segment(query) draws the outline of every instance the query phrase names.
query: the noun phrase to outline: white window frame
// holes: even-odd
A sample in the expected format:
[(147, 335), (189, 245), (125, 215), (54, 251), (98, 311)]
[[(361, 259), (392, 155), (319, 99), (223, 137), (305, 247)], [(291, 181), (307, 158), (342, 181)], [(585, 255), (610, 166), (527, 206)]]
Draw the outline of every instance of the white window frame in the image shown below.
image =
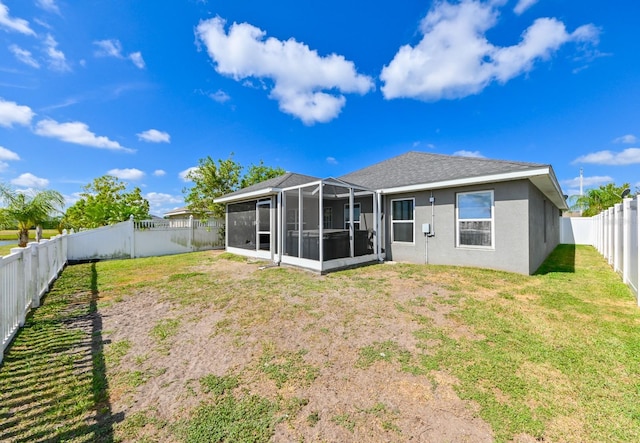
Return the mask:
[[(354, 214), (357, 207), (358, 209), (359, 216), (357, 220), (355, 220), (355, 215), (354, 218), (354, 222), (353, 220), (354, 227), (354, 231), (359, 230), (361, 222), (361, 206), (359, 202), (358, 203), (354, 203)], [(349, 205), (348, 203), (344, 205), (344, 229), (349, 229)]]
[[(415, 198), (404, 198), (392, 199), (390, 203), (391, 225), (391, 243), (410, 244), (415, 244), (416, 237), (415, 226), (415, 213), (416, 207), (415, 202)], [(399, 201), (408, 201), (408, 200), (412, 201), (413, 208), (411, 220), (394, 220), (393, 215), (393, 206), (394, 202)], [(394, 223), (409, 223), (413, 225), (413, 240), (410, 242), (402, 241), (394, 239)]]
[[(462, 192), (456, 193), (455, 224), (456, 222), (456, 248), (464, 248), (488, 250), (495, 250), (495, 201), (494, 190), (489, 189), (485, 190)], [(461, 195), (480, 194), (485, 194), (490, 192), (491, 198), (491, 218), (469, 218), (461, 219), (459, 212), (459, 199)], [(460, 221), (491, 221), (491, 246), (473, 245), (464, 245), (460, 244)]]

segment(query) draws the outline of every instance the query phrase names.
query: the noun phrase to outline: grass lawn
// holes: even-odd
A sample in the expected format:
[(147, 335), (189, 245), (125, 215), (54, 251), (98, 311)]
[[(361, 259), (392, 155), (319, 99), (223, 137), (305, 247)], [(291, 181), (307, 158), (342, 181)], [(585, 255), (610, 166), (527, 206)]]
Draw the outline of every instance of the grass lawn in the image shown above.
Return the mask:
[(569, 442), (640, 441), (640, 311), (631, 293), (592, 247), (561, 245), (534, 276), (468, 268), (420, 265), (382, 264), (321, 276), (292, 268), (269, 268), (231, 255), (208, 252), (132, 260), (100, 262), (67, 267), (46, 298), (19, 333), (0, 368), (0, 441), (322, 441), (565, 441)]

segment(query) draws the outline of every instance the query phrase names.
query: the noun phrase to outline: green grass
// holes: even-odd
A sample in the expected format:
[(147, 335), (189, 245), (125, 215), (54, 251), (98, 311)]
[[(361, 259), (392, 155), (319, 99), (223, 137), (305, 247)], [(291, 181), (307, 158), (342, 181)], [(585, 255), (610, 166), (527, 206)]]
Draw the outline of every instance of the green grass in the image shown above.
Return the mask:
[[(0, 369), (0, 441), (12, 440), (12, 436), (19, 436), (22, 441), (112, 441), (113, 431), (108, 395), (108, 382), (106, 374), (99, 315), (95, 314), (95, 268), (91, 264), (67, 268), (45, 299), (45, 303), (28, 318), (23, 329), (18, 333)], [(121, 344), (119, 353), (125, 348)]]
[(281, 388), (286, 384), (291, 383), (305, 386), (311, 384), (317, 377), (319, 373), (319, 369), (309, 364), (305, 363), (304, 358), (306, 351), (302, 350), (294, 353), (288, 352), (278, 354), (272, 345), (265, 345), (263, 354), (259, 361), (259, 368), (269, 378), (274, 381), (277, 387)]
[[(296, 348), (282, 349), (269, 340), (245, 367), (234, 367), (234, 374), (204, 376), (192, 388), (200, 403), (194, 410), (182, 411), (180, 420), (164, 422), (151, 410), (128, 415), (123, 422), (114, 425), (109, 402), (110, 386), (138, 388), (165, 369), (144, 367), (146, 357), (130, 355), (133, 344), (127, 339), (103, 345), (101, 335), (100, 306), (131, 297), (139, 291), (155, 291), (159, 298), (179, 306), (219, 310), (224, 316), (211, 326), (211, 334), (224, 336), (241, 348), (247, 339), (271, 340), (250, 335), (252, 330), (266, 331), (276, 321), (301, 324), (319, 340), (346, 346), (353, 337), (362, 338), (361, 318), (371, 322), (386, 312), (365, 311), (355, 300), (390, 298), (389, 309), (407, 319), (406, 330), (413, 331), (414, 347), (407, 348), (397, 339), (363, 341), (350, 363), (359, 371), (382, 370), (429, 379), (435, 390), (443, 373), (455, 380), (452, 385), (459, 397), (476, 405), (477, 414), (490, 425), (496, 442), (507, 442), (522, 434), (547, 441), (640, 441), (640, 311), (628, 289), (592, 247), (559, 246), (535, 275), (527, 276), (481, 269), (397, 264), (373, 266), (322, 276), (286, 267), (261, 271), (250, 263), (243, 278), (230, 278), (215, 267), (219, 260), (236, 260), (235, 256), (198, 253), (135, 260), (109, 261), (67, 267), (40, 308), (27, 320), (0, 367), (0, 440), (10, 440), (16, 435), (25, 440), (73, 441), (152, 440), (142, 430), (159, 429), (184, 441), (269, 441), (278, 423), (320, 429), (318, 424), (338, 426), (355, 433), (374, 423), (388, 433), (387, 438), (399, 440), (405, 433), (403, 412), (383, 403), (345, 405), (340, 409), (320, 411), (313, 403), (315, 383), (331, 366), (316, 363), (324, 358)], [(159, 347), (168, 350), (176, 343), (179, 331), (191, 321), (176, 308), (170, 318), (156, 319), (150, 333)], [(107, 380), (106, 368), (126, 360), (140, 362)], [(414, 289), (404, 299), (393, 299), (393, 281)], [(331, 307), (340, 313), (339, 323), (325, 322), (323, 307)], [(346, 304), (343, 296), (355, 293), (359, 297)], [(337, 323), (341, 330), (339, 337), (332, 329)], [(431, 314), (442, 311), (439, 322)], [(265, 382), (262, 391), (254, 388)]]
[[(592, 249), (562, 245), (552, 255), (538, 275), (530, 278), (488, 271), (459, 271), (463, 277), (461, 291), (465, 294), (458, 309), (452, 317), (469, 328), (478, 337), (452, 339), (447, 331), (431, 325), (417, 332), (416, 337), (423, 342), (438, 343), (430, 347), (431, 355), (424, 358), (424, 367), (448, 371), (460, 380), (457, 390), (461, 398), (476, 401), (481, 407), (479, 415), (491, 424), (497, 441), (507, 441), (521, 433), (561, 441), (640, 441), (640, 399), (637, 380), (640, 375), (638, 324), (640, 317), (627, 288)], [(472, 288), (477, 288), (492, 274), (498, 297), (476, 297)]]

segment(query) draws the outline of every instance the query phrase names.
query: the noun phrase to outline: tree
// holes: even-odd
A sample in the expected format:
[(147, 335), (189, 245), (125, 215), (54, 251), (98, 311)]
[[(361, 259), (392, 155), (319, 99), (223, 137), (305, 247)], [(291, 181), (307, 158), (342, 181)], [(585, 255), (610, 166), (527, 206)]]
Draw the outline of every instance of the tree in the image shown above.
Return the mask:
[(17, 226), (19, 243), (19, 247), (25, 247), (29, 240), (29, 229), (41, 224), (47, 220), (57, 211), (61, 211), (64, 202), (64, 198), (59, 192), (51, 190), (45, 190), (32, 193), (27, 193), (14, 190), (4, 185), (0, 185), (0, 196), (7, 206), (0, 210), (0, 224), (5, 226), (10, 225)]
[(198, 166), (186, 176), (193, 181), (194, 187), (182, 189), (186, 195), (185, 200), (189, 209), (196, 216), (202, 219), (212, 218), (223, 218), (225, 211), (224, 204), (214, 203), (214, 199), (221, 196), (270, 178), (276, 177), (285, 173), (284, 169), (267, 166), (262, 161), (257, 165), (251, 165), (246, 174), (242, 175), (243, 167), (232, 158), (233, 154), (227, 159), (215, 161), (209, 156), (199, 160)]
[(149, 218), (149, 202), (142, 196), (140, 188), (136, 187), (131, 191), (126, 192), (127, 184), (110, 175), (105, 175), (98, 178), (83, 188), (84, 192), (80, 194), (81, 198), (72, 206), (68, 208), (63, 219), (63, 225), (77, 229), (84, 228), (94, 228), (126, 221), (133, 215), (135, 220), (144, 220)]
[(621, 186), (617, 186), (613, 183), (607, 183), (609, 184), (599, 186), (599, 188), (590, 189), (582, 196), (577, 196), (575, 203), (572, 207), (573, 210), (582, 211), (583, 216), (588, 217), (596, 215), (608, 208), (622, 202), (622, 194), (625, 189), (629, 188), (629, 184), (625, 183)]

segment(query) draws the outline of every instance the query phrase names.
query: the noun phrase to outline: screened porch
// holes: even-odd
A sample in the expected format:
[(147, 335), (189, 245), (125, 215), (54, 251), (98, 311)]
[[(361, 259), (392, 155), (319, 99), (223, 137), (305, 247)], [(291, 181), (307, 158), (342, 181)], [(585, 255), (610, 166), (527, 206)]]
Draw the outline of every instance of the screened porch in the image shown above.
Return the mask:
[(333, 179), (328, 179), (286, 189), (280, 193), (282, 223), (280, 223), (282, 262), (296, 265), (320, 271), (325, 271), (377, 260), (377, 233), (378, 207), (375, 192)]
[(377, 194), (373, 191), (334, 179), (324, 179), (282, 189), (272, 189), (270, 194), (251, 200), (227, 204), (227, 251), (272, 260), (277, 263), (285, 263), (323, 272), (378, 260), (378, 225), (379, 215)]

